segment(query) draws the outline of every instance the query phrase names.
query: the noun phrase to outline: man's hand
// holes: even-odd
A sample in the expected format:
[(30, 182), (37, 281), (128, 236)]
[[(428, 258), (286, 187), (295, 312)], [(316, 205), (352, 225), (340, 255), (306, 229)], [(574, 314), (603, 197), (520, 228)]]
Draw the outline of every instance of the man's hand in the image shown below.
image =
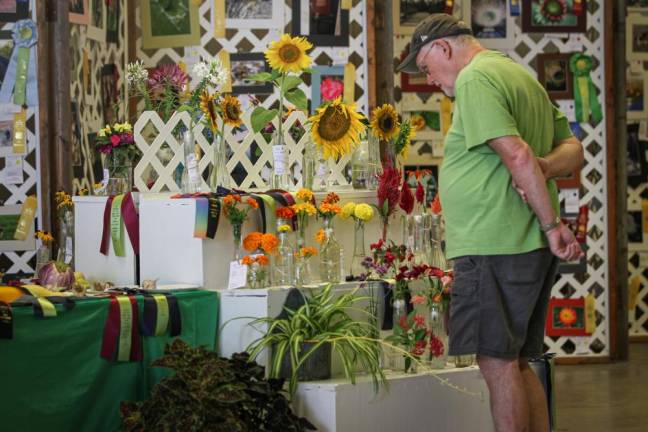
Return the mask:
[[(545, 180), (548, 180), (547, 174), (549, 170), (549, 165), (548, 161), (544, 158), (538, 157), (536, 159), (540, 168), (542, 172), (545, 177)], [(524, 202), (527, 203), (528, 201), (526, 194), (516, 183), (515, 181), (512, 181), (512, 185), (516, 190)]]
[(568, 227), (561, 223), (561, 224), (546, 233), (552, 253), (559, 258), (566, 261), (572, 261), (583, 256), (584, 254), (579, 244), (571, 231)]

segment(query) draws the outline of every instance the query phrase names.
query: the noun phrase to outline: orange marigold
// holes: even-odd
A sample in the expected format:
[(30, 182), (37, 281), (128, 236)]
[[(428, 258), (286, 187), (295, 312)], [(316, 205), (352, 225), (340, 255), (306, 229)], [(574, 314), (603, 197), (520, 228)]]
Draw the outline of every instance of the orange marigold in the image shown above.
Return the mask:
[(324, 202), (320, 205), (319, 209), (321, 213), (330, 214), (338, 214), (341, 212), (341, 208), (339, 205), (326, 202)]
[(319, 244), (323, 244), (326, 241), (327, 237), (327, 236), (325, 232), (323, 229), (321, 229), (316, 233), (315, 238), (315, 239)]
[(278, 218), (287, 219), (292, 219), (295, 215), (295, 211), (290, 207), (281, 207), (276, 210), (276, 215)]
[(296, 197), (300, 200), (304, 202), (312, 201), (313, 197), (313, 193), (310, 189), (302, 188), (297, 192)]
[(269, 260), (267, 256), (265, 255), (258, 255), (256, 258), (256, 262), (260, 265), (267, 265), (269, 262)]
[(233, 195), (228, 195), (224, 197), (223, 202), (226, 207), (234, 205), (235, 201), (235, 199)]
[(242, 264), (248, 266), (252, 264), (253, 262), (252, 258), (249, 256), (244, 256), (241, 261)]
[(258, 205), (257, 201), (252, 198), (247, 198), (246, 203), (251, 207), (254, 209), (258, 209), (259, 207), (259, 203)]
[(302, 258), (308, 258), (317, 255), (317, 251), (318, 250), (313, 247), (302, 247), (296, 254), (297, 257)]
[(252, 232), (245, 237), (243, 241), (243, 246), (248, 252), (252, 252), (256, 250), (261, 246), (263, 234), (259, 232)]
[(279, 243), (278, 239), (275, 235), (270, 233), (262, 234), (261, 243), (261, 248), (267, 253), (274, 253)]
[(327, 203), (332, 204), (338, 203), (340, 201), (340, 197), (335, 193), (333, 192), (329, 192), (323, 201), (323, 203)]

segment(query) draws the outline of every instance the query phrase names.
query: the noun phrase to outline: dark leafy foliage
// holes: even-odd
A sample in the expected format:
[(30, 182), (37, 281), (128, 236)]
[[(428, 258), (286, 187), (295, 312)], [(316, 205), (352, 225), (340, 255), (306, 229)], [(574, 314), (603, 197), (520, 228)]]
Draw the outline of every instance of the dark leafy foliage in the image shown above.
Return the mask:
[(165, 355), (153, 362), (152, 366), (169, 368), (175, 370), (175, 375), (163, 378), (153, 389), (150, 399), (141, 402), (123, 401), (120, 407), (124, 431), (207, 431), (220, 432), (293, 431), (316, 430), (306, 419), (297, 417), (292, 411), (283, 391), (283, 380), (277, 379), (266, 380), (264, 368), (250, 361), (247, 353), (234, 354), (232, 359), (220, 358), (217, 354), (202, 347), (194, 348), (177, 338), (165, 347)]

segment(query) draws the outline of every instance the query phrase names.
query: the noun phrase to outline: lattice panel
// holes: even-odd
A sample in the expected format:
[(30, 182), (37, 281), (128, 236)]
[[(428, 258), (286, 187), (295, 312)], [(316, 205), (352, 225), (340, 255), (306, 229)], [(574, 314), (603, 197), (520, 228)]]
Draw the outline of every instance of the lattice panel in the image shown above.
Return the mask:
[[(119, 122), (125, 121), (127, 112), (126, 88), (124, 68), (127, 62), (127, 18), (126, 7), (127, 0), (120, 0), (120, 8), (117, 43), (98, 42), (87, 37), (87, 29), (86, 25), (70, 24), (71, 69), (70, 73), (71, 87), (71, 101), (77, 104), (79, 123), (80, 142), (73, 137), (73, 191), (76, 195), (83, 187), (92, 191), (92, 185), (102, 180), (101, 161), (98, 154), (94, 149), (88, 137), (89, 133), (95, 133), (105, 125), (104, 107), (102, 101), (102, 88), (101, 84), (102, 66), (110, 64), (114, 64), (117, 69), (117, 87), (119, 91), (119, 113), (117, 117)], [(84, 49), (88, 56), (90, 75), (90, 85), (89, 90), (84, 84)], [(75, 133), (74, 123), (76, 119), (72, 118), (72, 133)]]
[[(592, 293), (596, 299), (596, 331), (586, 338), (565, 337), (544, 339), (548, 350), (561, 356), (576, 355), (605, 355), (609, 354), (608, 341), (608, 277), (606, 264), (608, 255), (607, 236), (607, 205), (606, 186), (605, 121), (597, 125), (581, 124), (585, 137), (582, 142), (585, 149), (586, 164), (581, 173), (580, 204), (590, 206), (587, 244), (588, 248), (588, 264), (586, 273), (581, 275), (562, 274), (552, 290), (552, 296), (559, 298), (579, 298)], [(538, 54), (554, 52), (569, 52), (565, 40), (548, 37), (543, 34), (529, 34), (521, 32), (521, 17), (515, 17), (513, 27), (514, 47), (506, 52), (517, 62), (525, 66), (531, 73), (535, 74), (535, 59)], [(595, 57), (595, 67), (592, 73), (592, 79), (598, 90), (603, 88), (604, 59), (603, 40), (603, 0), (589, 0), (588, 5), (588, 29), (584, 43), (584, 52)], [(409, 40), (410, 36), (395, 35), (394, 42), (395, 47), (394, 62), (398, 62), (401, 50)], [(400, 113), (409, 108), (402, 103), (403, 92), (400, 87), (400, 75), (395, 75), (395, 95)], [(425, 104), (431, 95), (418, 93), (421, 103)], [(604, 94), (598, 96), (604, 106)], [(415, 144), (415, 151), (421, 144)], [(561, 202), (564, 197), (561, 193)]]
[[(271, 28), (253, 29), (227, 28), (226, 38), (214, 38), (214, 24), (213, 1), (203, 1), (199, 9), (201, 33), (201, 46), (191, 47), (192, 55), (208, 59), (215, 57), (222, 49), (230, 53), (264, 52), (268, 44), (278, 38), (284, 30), (289, 31), (291, 27), (292, 12), (291, 7), (292, 1), (286, 0), (283, 19), (273, 23)], [(329, 47), (317, 46), (309, 52), (315, 64), (322, 65), (348, 61), (354, 64), (356, 68), (355, 100), (360, 111), (367, 114), (368, 104), (367, 84), (366, 21), (366, 3), (361, 0), (354, 0), (349, 16), (350, 24), (349, 47)], [(248, 177), (241, 183), (240, 187), (264, 187), (268, 172), (271, 155), (268, 143), (259, 135), (240, 142), (232, 136), (226, 137), (232, 151), (228, 164), (230, 172), (238, 166), (246, 168)], [(140, 11), (138, 4), (136, 16), (137, 58), (143, 61), (146, 67), (153, 67), (159, 64), (184, 62), (189, 64), (189, 50), (181, 47), (150, 50), (142, 49), (141, 38)], [(342, 185), (349, 184), (344, 174), (351, 156), (346, 156), (336, 163), (331, 163), (332, 178)], [(301, 180), (301, 147), (291, 149), (290, 164), (297, 180)], [(278, 93), (266, 95), (258, 95), (262, 105), (269, 108), (278, 105)], [(247, 148), (255, 140), (263, 152), (259, 160), (252, 162)], [(310, 99), (311, 91), (310, 80), (305, 76), (305, 83), (300, 87)], [(245, 106), (248, 102), (247, 97), (243, 96), (241, 100)], [(286, 141), (290, 142), (291, 138), (286, 133)], [(302, 126), (304, 121), (300, 119)]]

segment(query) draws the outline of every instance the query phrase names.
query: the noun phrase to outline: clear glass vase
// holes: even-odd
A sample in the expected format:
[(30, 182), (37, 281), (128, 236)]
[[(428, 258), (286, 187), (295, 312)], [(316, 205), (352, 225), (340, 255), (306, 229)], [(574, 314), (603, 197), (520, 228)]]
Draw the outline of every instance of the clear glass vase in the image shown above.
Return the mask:
[(247, 283), (246, 287), (252, 289), (256, 289), (265, 288), (267, 285), (267, 271), (266, 267), (261, 265), (257, 263), (252, 263), (248, 268), (246, 279)]
[(435, 302), (430, 305), (428, 317), (428, 329), (430, 333), (428, 347), (427, 360), (429, 366), (433, 369), (441, 369), (445, 368), (447, 360), (448, 336), (444, 314), (445, 314), (443, 303)]
[(368, 140), (363, 139), (353, 153), (351, 161), (352, 173), (352, 185), (354, 189), (362, 190), (368, 188), (369, 169), (368, 168), (369, 159)]
[(46, 264), (51, 261), (51, 250), (49, 244), (43, 244), (37, 249), (36, 258), (35, 274), (38, 274), (39, 270)]
[(323, 158), (321, 152), (318, 152), (318, 156), (316, 174), (313, 183), (313, 191), (320, 192), (328, 191), (327, 190), (329, 186), (330, 168), (327, 160)]
[(242, 241), (242, 223), (232, 223), (233, 235), (233, 244), (234, 248), (233, 251), (233, 261), (240, 261), (241, 257)]
[(298, 257), (295, 262), (295, 287), (302, 287), (311, 283), (312, 283), (311, 258), (305, 257)]
[[(272, 284), (275, 286), (292, 286), (295, 278), (295, 269), (294, 264), (295, 260), (294, 251), (288, 240), (288, 232), (278, 232), (279, 243), (272, 268)], [(282, 222), (278, 222), (279, 225)]]
[(454, 360), (455, 367), (460, 368), (472, 366), (475, 362), (475, 355), (474, 354), (470, 354), (466, 355), (454, 356), (453, 362)]
[(231, 184), (230, 179), (230, 175), (226, 167), (227, 159), (227, 154), (226, 143), (220, 134), (214, 134), (214, 141), (212, 145), (212, 165), (209, 180), (209, 187), (212, 192), (216, 192), (219, 186), (229, 189)]
[(302, 162), (302, 186), (308, 189), (313, 190), (314, 182), (316, 175), (317, 166), (318, 162), (318, 157), (316, 145), (312, 140), (308, 140), (305, 146)]
[(105, 162), (108, 173), (108, 179), (106, 187), (106, 195), (115, 195), (124, 194), (132, 190), (132, 162), (125, 152), (114, 151), (106, 156)]
[(333, 218), (328, 217), (323, 219), (323, 227), (326, 237), (320, 249), (319, 257), (320, 259), (320, 275), (322, 282), (335, 283), (339, 283), (341, 278), (341, 272), (340, 268), (341, 262), (341, 248), (335, 236), (333, 228)]
[(195, 151), (195, 140), (193, 132), (189, 129), (183, 132), (183, 157), (182, 188), (182, 193), (194, 193), (201, 192), (201, 179), (199, 171), (198, 162)]
[(74, 256), (74, 215), (72, 211), (65, 211), (60, 217), (59, 247), (57, 256), (57, 260), (66, 264), (72, 264)]
[(442, 247), (441, 217), (439, 214), (430, 216), (431, 224), (430, 233), (430, 237), (429, 258), (428, 256), (429, 265), (436, 267), (442, 270), (448, 270), (448, 265)]
[(289, 162), (289, 151), (280, 128), (273, 133), (272, 144), (273, 161), (271, 173), (271, 184), (273, 189), (291, 190), (293, 187), (292, 177), (290, 173)]
[[(395, 328), (400, 325), (401, 319), (406, 319), (407, 313), (406, 300), (399, 298), (393, 300), (392, 305), (393, 327)], [(389, 350), (388, 363), (389, 366), (392, 370), (401, 372), (405, 370), (406, 364), (406, 359), (401, 351)], [(405, 349), (402, 346), (398, 348)]]
[(378, 138), (374, 137), (372, 133), (368, 131), (368, 142), (367, 140), (368, 150), (367, 175), (367, 189), (372, 190), (376, 190), (378, 186), (378, 177), (382, 172), (382, 166), (380, 154), (380, 142)]
[(355, 279), (359, 279), (362, 274), (366, 273), (366, 269), (361, 265), (366, 256), (365, 242), (364, 237), (365, 230), (364, 229), (364, 221), (357, 219), (356, 218), (354, 226), (354, 248), (349, 275)]

